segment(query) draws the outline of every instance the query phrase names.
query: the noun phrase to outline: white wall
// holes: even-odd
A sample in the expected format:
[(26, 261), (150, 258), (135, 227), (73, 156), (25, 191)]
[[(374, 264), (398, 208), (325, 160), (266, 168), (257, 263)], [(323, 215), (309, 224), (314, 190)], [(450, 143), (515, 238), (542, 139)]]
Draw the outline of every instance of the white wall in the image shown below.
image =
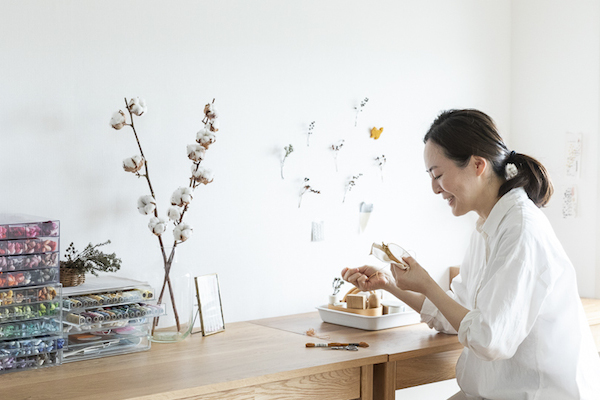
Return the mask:
[[(572, 2), (528, 0), (512, 2), (511, 131), (511, 143), (516, 151), (532, 155), (544, 163), (548, 169), (555, 186), (555, 194), (546, 212), (558, 236), (576, 268), (580, 294), (592, 298), (600, 292), (600, 263), (597, 249), (600, 238), (600, 222), (597, 210), (599, 201), (598, 184), (600, 177), (599, 151), (600, 111), (600, 1), (594, 0)], [(579, 178), (567, 177), (565, 165), (565, 144), (567, 132), (583, 134), (583, 149), (581, 174)], [(578, 213), (575, 218), (564, 219), (562, 215), (562, 195), (566, 187), (575, 184), (579, 192)]]
[[(447, 267), (461, 262), (474, 217), (454, 218), (443, 201), (432, 194), (422, 160), (422, 136), (439, 110), (475, 106), (493, 115), (504, 132), (510, 126), (511, 14), (509, 1), (301, 1), (65, 1), (4, 2), (0, 16), (0, 172), (3, 187), (0, 210), (60, 218), (63, 250), (73, 240), (79, 248), (111, 238), (111, 248), (124, 260), (121, 275), (159, 283), (161, 275), (156, 239), (147, 231), (147, 218), (136, 212), (137, 197), (148, 192), (144, 181), (122, 171), (121, 160), (138, 152), (129, 130), (113, 131), (107, 124), (112, 113), (123, 106), (123, 97), (144, 96), (150, 108), (136, 123), (149, 164), (161, 214), (165, 212), (171, 192), (188, 181), (190, 163), (183, 152), (200, 127), (202, 106), (214, 97), (221, 113), (221, 130), (204, 163), (216, 172), (215, 182), (196, 191), (196, 199), (186, 218), (195, 228), (194, 237), (180, 246), (179, 263), (190, 267), (193, 274), (219, 273), (226, 322), (315, 310), (328, 296), (331, 282), (343, 267), (368, 263), (371, 241), (393, 241), (411, 249), (439, 282), (446, 285)], [(363, 200), (376, 204), (367, 232), (358, 235), (358, 206)], [(325, 220), (326, 241), (310, 243), (311, 221)], [(305, 175), (322, 194), (306, 196), (299, 210), (298, 197)], [(286, 180), (280, 178), (279, 164), (284, 146), (291, 143), (297, 149), (286, 162)], [(351, 174), (364, 174), (343, 204), (344, 184)], [(345, 138), (336, 174), (329, 146)], [(385, 181), (381, 183), (373, 157), (386, 154)], [(354, 107), (366, 96), (370, 99), (354, 128)], [(379, 142), (368, 138), (372, 126), (386, 128)], [(314, 120), (316, 125), (310, 147), (305, 146), (307, 125)]]

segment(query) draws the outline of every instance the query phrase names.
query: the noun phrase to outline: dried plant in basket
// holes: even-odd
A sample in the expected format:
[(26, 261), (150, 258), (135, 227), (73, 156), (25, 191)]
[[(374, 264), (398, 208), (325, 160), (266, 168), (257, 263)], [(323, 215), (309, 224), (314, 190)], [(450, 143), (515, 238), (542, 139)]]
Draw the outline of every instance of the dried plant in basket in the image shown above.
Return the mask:
[(98, 277), (98, 272), (115, 272), (119, 270), (121, 266), (121, 259), (118, 258), (115, 253), (107, 254), (97, 248), (111, 243), (110, 240), (93, 246), (90, 242), (83, 251), (79, 252), (75, 249), (73, 241), (71, 242), (65, 253), (66, 260), (60, 260), (60, 281), (65, 286), (76, 286), (85, 282), (85, 274), (90, 273)]

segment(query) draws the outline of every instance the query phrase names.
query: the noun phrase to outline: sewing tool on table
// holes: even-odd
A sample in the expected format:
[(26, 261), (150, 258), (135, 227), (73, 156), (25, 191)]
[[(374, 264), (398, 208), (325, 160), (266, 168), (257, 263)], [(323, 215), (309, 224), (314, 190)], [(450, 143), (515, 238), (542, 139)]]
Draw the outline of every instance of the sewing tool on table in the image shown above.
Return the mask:
[(327, 347), (331, 348), (336, 347), (350, 347), (348, 346), (356, 347), (360, 347), (365, 348), (369, 347), (368, 343), (364, 342), (356, 343), (342, 343), (334, 342), (332, 343), (326, 343), (328, 344), (322, 343), (306, 343), (306, 347)]
[(358, 351), (358, 344), (342, 344), (338, 343), (334, 346), (330, 344), (320, 344), (308, 343), (307, 342), (306, 347), (322, 347), (327, 348), (333, 350), (341, 350)]
[(345, 350), (354, 351), (358, 351), (358, 347), (354, 346), (332, 346), (334, 347), (329, 347), (330, 349), (335, 350)]

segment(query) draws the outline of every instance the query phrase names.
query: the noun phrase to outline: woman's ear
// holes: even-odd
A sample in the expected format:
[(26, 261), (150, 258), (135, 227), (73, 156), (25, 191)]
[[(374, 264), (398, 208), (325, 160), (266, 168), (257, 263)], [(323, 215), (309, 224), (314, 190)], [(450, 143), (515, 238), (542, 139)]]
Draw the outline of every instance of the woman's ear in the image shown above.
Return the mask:
[(482, 176), (482, 174), (486, 171), (489, 164), (487, 159), (484, 158), (479, 156), (471, 156), (471, 162), (475, 170), (476, 176)]

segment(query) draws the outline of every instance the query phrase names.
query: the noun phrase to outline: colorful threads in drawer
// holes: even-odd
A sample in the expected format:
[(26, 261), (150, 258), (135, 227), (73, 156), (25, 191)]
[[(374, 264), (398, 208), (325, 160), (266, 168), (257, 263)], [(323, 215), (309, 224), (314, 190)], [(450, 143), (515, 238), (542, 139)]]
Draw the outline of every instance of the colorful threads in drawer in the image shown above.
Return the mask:
[(56, 365), (61, 363), (61, 354), (57, 352), (52, 353), (43, 353), (31, 356), (17, 357), (8, 357), (0, 360), (0, 374), (7, 372), (12, 372), (13, 370), (38, 368)]
[(59, 267), (59, 255), (57, 251), (53, 253), (35, 254), (8, 256), (0, 256), (0, 272), (9, 271), (16, 271), (38, 269), (55, 267)]
[(52, 252), (58, 251), (58, 238), (36, 238), (34, 239), (10, 240), (0, 241), (0, 255), (11, 255), (32, 254)]
[(22, 338), (41, 335), (53, 334), (60, 333), (61, 325), (59, 321), (52, 319), (38, 319), (28, 321), (8, 323), (0, 325), (0, 339)]
[(59, 221), (47, 221), (45, 222), (35, 222), (19, 223), (0, 225), (0, 239), (13, 239), (24, 238), (47, 237), (59, 236)]
[(153, 298), (153, 292), (150, 290), (141, 290), (135, 289), (135, 290), (112, 292), (93, 294), (82, 296), (72, 296), (63, 300), (63, 308), (70, 309), (95, 307), (108, 305), (143, 301)]
[(28, 305), (10, 306), (6, 306), (0, 307), (0, 323), (43, 317), (54, 316), (60, 311), (58, 302), (48, 302), (46, 303), (36, 303)]
[(47, 286), (38, 288), (35, 287), (18, 289), (0, 290), (0, 306), (16, 304), (25, 304), (52, 300), (57, 297), (57, 288), (50, 286)]
[(19, 287), (37, 285), (42, 285), (52, 283), (58, 283), (59, 279), (59, 267), (53, 268), (39, 269), (28, 271), (0, 272), (0, 288)]
[(6, 341), (0, 342), (0, 358), (35, 355), (39, 354), (52, 352), (63, 348), (65, 340), (60, 337), (46, 337), (44, 338), (39, 338), (25, 339), (10, 341)]
[(120, 320), (137, 319), (149, 316), (158, 316), (163, 314), (163, 308), (157, 305), (147, 304), (129, 304), (121, 306), (97, 309), (79, 312), (73, 312), (66, 314), (65, 321), (78, 325), (88, 325)]

